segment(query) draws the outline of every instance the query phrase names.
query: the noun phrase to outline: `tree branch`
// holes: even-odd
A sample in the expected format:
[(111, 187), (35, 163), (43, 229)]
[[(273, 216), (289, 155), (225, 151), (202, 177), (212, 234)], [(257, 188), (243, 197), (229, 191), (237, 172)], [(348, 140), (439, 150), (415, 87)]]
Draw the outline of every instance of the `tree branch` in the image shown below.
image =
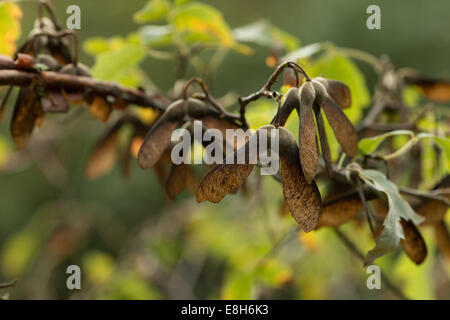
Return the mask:
[(163, 112), (169, 103), (168, 100), (159, 96), (146, 94), (143, 90), (130, 89), (113, 82), (102, 81), (87, 77), (71, 75), (48, 71), (38, 72), (31, 70), (16, 70), (9, 68), (3, 68), (6, 66), (0, 66), (0, 86), (15, 86), (26, 87), (34, 83), (47, 87), (64, 89), (90, 89), (93, 93), (105, 96), (111, 95), (142, 107), (149, 107)]

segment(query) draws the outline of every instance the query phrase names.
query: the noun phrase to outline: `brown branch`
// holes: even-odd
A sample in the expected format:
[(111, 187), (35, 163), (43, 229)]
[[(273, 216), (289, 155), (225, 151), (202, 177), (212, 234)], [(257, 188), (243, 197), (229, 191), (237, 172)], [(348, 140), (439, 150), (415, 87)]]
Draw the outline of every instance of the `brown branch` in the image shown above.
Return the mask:
[(0, 283), (0, 289), (3, 289), (15, 286), (15, 285), (17, 282), (17, 280), (13, 280), (13, 281), (2, 283)]
[(9, 69), (1, 69), (0, 65), (0, 86), (16, 86), (25, 87), (29, 86), (33, 83), (52, 88), (67, 89), (88, 89), (92, 92), (99, 95), (106, 96), (110, 95), (124, 100), (142, 107), (149, 107), (157, 110), (164, 111), (167, 106), (169, 101), (158, 96), (146, 94), (143, 90), (130, 89), (113, 82), (102, 81), (87, 77), (71, 75), (48, 71), (41, 72)]

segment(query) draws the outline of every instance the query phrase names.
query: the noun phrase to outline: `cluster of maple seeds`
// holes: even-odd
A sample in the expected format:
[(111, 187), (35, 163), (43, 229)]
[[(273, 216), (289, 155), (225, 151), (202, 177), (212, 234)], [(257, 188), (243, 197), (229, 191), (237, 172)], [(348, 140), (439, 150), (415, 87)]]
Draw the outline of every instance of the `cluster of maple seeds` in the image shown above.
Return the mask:
[[(231, 161), (226, 161), (211, 168), (201, 180), (197, 189), (196, 196), (198, 203), (207, 200), (215, 203), (220, 202), (227, 193), (235, 193), (252, 171), (257, 159), (250, 159), (249, 148), (252, 139), (257, 139), (262, 129), (270, 133), (272, 129), (279, 129), (279, 154), (281, 165), (281, 179), (286, 202), (294, 218), (306, 233), (316, 228), (322, 211), (321, 198), (318, 188), (314, 180), (317, 171), (319, 154), (315, 123), (317, 123), (322, 154), (330, 174), (332, 174), (332, 163), (321, 111), (323, 110), (344, 152), (350, 157), (355, 156), (357, 151), (357, 135), (353, 126), (341, 109), (351, 106), (350, 89), (342, 82), (319, 77), (312, 80), (308, 78), (301, 86), (289, 89), (285, 99), (271, 123), (258, 129), (243, 146), (234, 146), (236, 151), (228, 157), (237, 158), (238, 154), (244, 152), (246, 163), (241, 164)], [(189, 127), (193, 120), (200, 119), (206, 128), (218, 128), (224, 133), (226, 129), (235, 129), (241, 127), (235, 121), (226, 118), (222, 110), (204, 100), (186, 97), (172, 103), (160, 118), (153, 124), (140, 149), (138, 158), (140, 166), (144, 169), (154, 167), (171, 146), (171, 134), (178, 127)], [(299, 136), (299, 146), (293, 134), (283, 127), (293, 109), (297, 110), (300, 119)]]
[[(15, 104), (10, 127), (12, 137), (17, 146), (24, 147), (29, 140), (34, 128), (41, 126), (46, 113), (69, 113), (70, 104), (87, 105), (94, 117), (104, 122), (108, 120), (110, 113), (114, 108), (121, 109), (126, 108), (126, 103), (118, 98), (110, 101), (106, 97), (81, 89), (64, 89), (56, 87), (44, 86), (36, 80), (29, 86), (20, 88)], [(50, 71), (73, 76), (92, 77), (89, 68), (78, 61), (78, 47), (76, 34), (71, 30), (62, 30), (57, 23), (44, 16), (36, 20), (33, 30), (29, 33), (27, 41), (17, 51), (15, 61), (6, 56), (0, 56), (0, 66), (8, 68), (33, 72)], [(0, 116), (3, 114), (13, 87), (12, 85), (8, 90), (1, 104)], [(74, 39), (74, 55), (71, 54), (69, 37)]]

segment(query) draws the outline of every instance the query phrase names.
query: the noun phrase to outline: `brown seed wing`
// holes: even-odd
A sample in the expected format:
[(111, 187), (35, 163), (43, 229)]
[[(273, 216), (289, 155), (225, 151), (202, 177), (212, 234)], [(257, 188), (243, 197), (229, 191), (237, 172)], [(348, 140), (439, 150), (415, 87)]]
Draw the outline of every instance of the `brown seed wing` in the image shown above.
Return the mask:
[(166, 192), (170, 200), (175, 200), (176, 196), (183, 190), (184, 190), (187, 184), (190, 174), (190, 170), (188, 166), (184, 164), (176, 165), (173, 164), (171, 168), (170, 172), (167, 178), (165, 185)]
[(90, 104), (89, 109), (92, 115), (96, 118), (103, 122), (106, 122), (109, 118), (109, 116), (112, 110), (111, 106), (109, 105), (103, 97), (98, 96), (94, 97), (93, 102)]
[(318, 82), (314, 82), (314, 86), (318, 103), (324, 111), (329, 123), (332, 128), (337, 139), (343, 150), (349, 157), (353, 157), (357, 154), (358, 148), (358, 139), (356, 131), (353, 125), (341, 109), (336, 103), (327, 93), (323, 85)]
[(294, 218), (304, 231), (308, 232), (315, 229), (320, 218), (321, 212), (321, 199), (319, 191), (314, 181), (309, 185), (303, 174), (299, 158), (299, 151), (295, 139), (288, 130), (280, 126), (280, 150), (281, 172), (281, 177), (283, 188), (283, 193), (287, 204)]
[(402, 219), (401, 222), (405, 237), (401, 242), (403, 248), (405, 252), (412, 261), (418, 265), (422, 263), (425, 259), (427, 255), (427, 249), (424, 241), (419, 231), (415, 225), (410, 221), (406, 221)]
[(142, 169), (150, 168), (154, 166), (168, 146), (171, 141), (171, 135), (172, 133), (180, 123), (186, 113), (186, 104), (180, 100), (173, 103), (164, 113), (152, 127), (146, 136), (139, 151), (138, 158), (138, 162)]
[(299, 106), (299, 89), (296, 87), (292, 87), (294, 88), (291, 88), (287, 91), (285, 100), (281, 106), (280, 109), (278, 116), (278, 120), (276, 117), (274, 120), (277, 120), (280, 125), (283, 126), (286, 122), (293, 110), (298, 108)]
[(314, 109), (315, 115), (317, 123), (317, 127), (319, 135), (320, 143), (323, 157), (327, 171), (331, 177), (333, 173), (332, 164), (331, 152), (330, 150), (326, 133), (325, 126), (323, 119), (323, 116), (319, 106), (315, 104)]
[(439, 223), (434, 225), (434, 230), (437, 246), (438, 247), (440, 252), (448, 259), (450, 259), (450, 235), (447, 227), (444, 221), (439, 222)]
[(318, 155), (316, 135), (316, 128), (313, 115), (314, 89), (310, 82), (306, 82), (300, 90), (299, 126), (299, 140), (300, 160), (303, 172), (308, 183), (310, 184), (314, 179), (317, 169), (318, 159)]
[(324, 85), (327, 91), (334, 101), (341, 107), (345, 109), (351, 106), (351, 93), (349, 87), (344, 83), (340, 81), (336, 80), (326, 79), (322, 77), (318, 77), (313, 80), (317, 80)]
[(87, 178), (92, 180), (104, 175), (111, 170), (115, 163), (117, 158), (118, 146), (118, 138), (117, 131), (115, 131), (110, 133), (102, 139), (91, 154), (87, 162), (85, 170), (85, 174)]
[(36, 94), (33, 88), (21, 88), (16, 102), (11, 122), (11, 128), (10, 128), (13, 139), (18, 147), (24, 147), (29, 140), (31, 136), (34, 126), (38, 125), (43, 116), (43, 112)]
[[(207, 172), (200, 182), (196, 195), (197, 202), (202, 202), (206, 200), (215, 203), (220, 202), (227, 194), (235, 191), (238, 187), (242, 185), (253, 169), (255, 165), (256, 159), (250, 159), (250, 155), (249, 151), (250, 145), (254, 140), (252, 139), (258, 139), (258, 130), (249, 140), (246, 144), (225, 159), (224, 164), (217, 165)], [(234, 164), (226, 164), (228, 158), (237, 159), (237, 154), (245, 153), (246, 164), (237, 164), (235, 161)], [(264, 126), (266, 127), (275, 128), (272, 126)]]
[(363, 204), (361, 200), (358, 195), (354, 195), (354, 196), (344, 199), (338, 201), (334, 201), (324, 205), (322, 215), (320, 219), (317, 227), (337, 227), (355, 217), (356, 214), (363, 208)]

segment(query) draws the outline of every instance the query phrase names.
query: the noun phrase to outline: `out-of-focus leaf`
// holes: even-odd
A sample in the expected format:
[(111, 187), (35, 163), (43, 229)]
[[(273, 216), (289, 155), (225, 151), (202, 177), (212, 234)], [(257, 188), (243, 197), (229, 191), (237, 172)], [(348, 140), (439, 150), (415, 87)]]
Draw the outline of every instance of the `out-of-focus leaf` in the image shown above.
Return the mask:
[(17, 4), (13, 3), (1, 2), (0, 5), (0, 54), (11, 56), (15, 53), (16, 49), (16, 42), (20, 36), (21, 29), (20, 28), (20, 20), (22, 16), (22, 12), (20, 8)]
[(83, 268), (86, 272), (88, 278), (92, 283), (97, 284), (105, 284), (111, 277), (114, 271), (115, 267), (115, 263), (113, 258), (109, 254), (102, 252), (89, 252), (83, 259)]
[(275, 259), (271, 259), (267, 261), (260, 267), (255, 271), (255, 276), (256, 280), (262, 280), (266, 284), (275, 287), (277, 287), (283, 284), (292, 279), (293, 275), (292, 269), (288, 266)]
[(145, 48), (138, 44), (128, 44), (118, 49), (101, 53), (96, 56), (96, 61), (92, 71), (93, 77), (104, 80), (117, 81), (122, 74), (123, 70), (129, 70), (130, 67), (136, 67), (144, 58), (146, 54)]
[(171, 26), (167, 25), (159, 26), (151, 25), (147, 25), (149, 26), (145, 26), (138, 31), (140, 35), (143, 43), (149, 46), (153, 46), (153, 47), (170, 45), (173, 41), (173, 38)]
[(296, 62), (299, 60), (311, 57), (311, 56), (320, 51), (323, 49), (324, 45), (323, 43), (315, 43), (305, 46), (293, 51), (286, 55), (281, 58), (281, 61), (285, 62), (288, 61)]
[(294, 36), (274, 26), (267, 21), (261, 20), (235, 29), (233, 31), (234, 38), (238, 41), (253, 43), (272, 48), (278, 44), (285, 48), (288, 52), (294, 50), (300, 46), (300, 41)]
[(368, 154), (374, 152), (383, 141), (387, 138), (392, 136), (401, 135), (405, 135), (414, 136), (414, 132), (407, 130), (394, 130), (396, 131), (391, 131), (380, 135), (368, 138), (365, 138), (361, 139), (358, 146), (361, 153), (366, 154)]
[(405, 239), (404, 232), (401, 223), (401, 218), (406, 221), (410, 221), (416, 225), (420, 224), (424, 219), (413, 211), (409, 203), (402, 198), (396, 185), (387, 179), (383, 173), (375, 170), (371, 170), (355, 169), (358, 174), (366, 184), (379, 191), (385, 194), (387, 198), (389, 206), (389, 211), (383, 223), (384, 229), (376, 241), (376, 246), (368, 254), (365, 260), (365, 265), (369, 264), (377, 258), (395, 249), (398, 245), (401, 239)]
[(251, 299), (252, 295), (252, 290), (254, 279), (253, 274), (240, 273), (236, 271), (227, 276), (226, 281), (223, 287), (221, 295), (221, 299), (228, 300), (244, 300)]
[(113, 280), (107, 286), (106, 292), (105, 292), (100, 295), (100, 299), (113, 300), (148, 300), (161, 299), (163, 298), (156, 288), (154, 288), (148, 280), (134, 273), (124, 274), (115, 275)]
[(220, 11), (207, 4), (194, 2), (183, 5), (176, 8), (172, 19), (172, 23), (177, 33), (181, 34), (181, 35), (186, 42), (202, 42), (228, 48), (232, 48), (244, 54), (249, 54), (251, 49), (236, 42), (229, 27), (226, 23)]
[(149, 0), (143, 8), (134, 14), (133, 18), (135, 22), (142, 23), (152, 22), (153, 21), (162, 19), (166, 17), (169, 12), (171, 4), (168, 0)]
[(343, 82), (349, 87), (352, 97), (352, 107), (344, 110), (346, 114), (353, 123), (357, 122), (362, 117), (362, 109), (368, 105), (370, 101), (370, 95), (365, 80), (364, 76), (354, 62), (342, 55), (329, 53), (322, 56), (314, 63), (312, 69), (307, 72), (311, 76), (322, 76), (328, 79), (335, 79)]

